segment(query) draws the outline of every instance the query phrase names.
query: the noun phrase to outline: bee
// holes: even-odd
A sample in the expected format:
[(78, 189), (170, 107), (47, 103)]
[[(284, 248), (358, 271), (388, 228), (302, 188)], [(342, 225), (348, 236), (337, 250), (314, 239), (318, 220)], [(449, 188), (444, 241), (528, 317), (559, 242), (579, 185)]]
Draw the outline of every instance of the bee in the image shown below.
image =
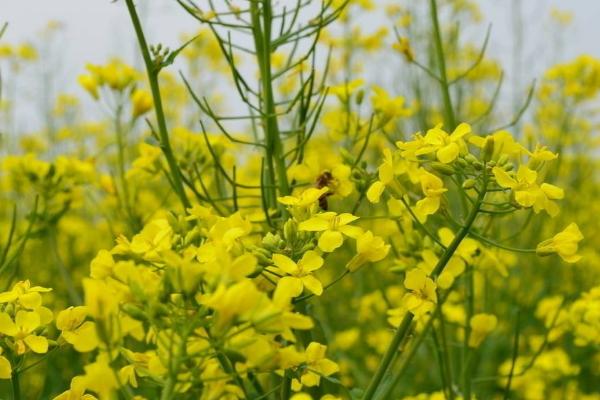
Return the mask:
[[(328, 171), (324, 171), (322, 174), (317, 177), (315, 184), (316, 188), (321, 189), (330, 185), (335, 179), (332, 174)], [(330, 191), (323, 194), (319, 199), (319, 204), (320, 208), (326, 211), (328, 210), (328, 202), (327, 198), (333, 194)]]

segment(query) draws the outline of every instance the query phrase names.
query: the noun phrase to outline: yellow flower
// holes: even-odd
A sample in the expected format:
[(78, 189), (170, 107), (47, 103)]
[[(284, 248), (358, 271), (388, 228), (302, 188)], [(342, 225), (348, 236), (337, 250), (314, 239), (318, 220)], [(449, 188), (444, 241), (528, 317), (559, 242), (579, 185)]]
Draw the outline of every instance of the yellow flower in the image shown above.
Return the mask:
[(371, 231), (366, 231), (356, 238), (356, 247), (357, 253), (348, 263), (346, 267), (350, 272), (354, 272), (363, 265), (368, 262), (376, 262), (385, 258), (389, 252), (390, 248), (390, 245), (386, 244), (382, 238), (378, 236), (374, 236)]
[(11, 379), (12, 377), (12, 369), (11, 365), (9, 361), (6, 357), (2, 356), (3, 350), (1, 346), (0, 349), (0, 379)]
[(400, 37), (398, 42), (397, 42), (392, 45), (393, 49), (394, 49), (404, 55), (404, 56), (408, 62), (410, 62), (414, 61), (415, 57), (414, 52), (410, 43), (409, 39), (406, 37)]
[(394, 178), (394, 168), (393, 155), (389, 149), (384, 149), (384, 160), (382, 164), (378, 167), (378, 175), (379, 179), (372, 184), (369, 188), (367, 192), (367, 196), (368, 200), (372, 203), (378, 203), (383, 192), (388, 184), (391, 183)]
[(85, 388), (84, 377), (80, 376), (72, 378), (71, 382), (70, 389), (66, 391), (55, 397), (53, 400), (97, 400), (97, 397), (90, 394), (85, 394), (86, 386)]
[[(451, 287), (455, 279), (464, 272), (467, 264), (471, 264), (473, 261), (473, 257), (477, 251), (479, 246), (478, 242), (470, 238), (464, 238), (461, 242), (448, 262), (442, 273), (437, 277), (437, 284), (440, 288), (447, 289)], [(454, 238), (454, 233), (448, 228), (441, 228), (438, 232), (442, 245), (449, 247)], [(434, 256), (435, 258), (435, 263), (437, 263), (437, 257)], [(427, 273), (432, 272), (429, 269)]]
[(308, 207), (312, 205), (322, 196), (330, 190), (326, 187), (320, 189), (314, 188), (309, 188), (304, 191), (298, 196), (287, 196), (279, 197), (278, 200), (280, 203), (285, 205), (299, 208)]
[(81, 86), (96, 100), (100, 99), (99, 98), (99, 83), (97, 79), (92, 75), (87, 74), (79, 76), (78, 81)]
[(300, 390), (302, 386), (313, 387), (319, 385), (321, 377), (327, 377), (334, 374), (339, 371), (339, 366), (333, 361), (325, 357), (327, 346), (312, 341), (307, 347), (305, 351), (305, 360), (306, 368), (299, 381), (297, 379), (293, 379), (292, 384), (292, 389), (296, 391)]
[(94, 350), (98, 345), (98, 340), (95, 323), (90, 321), (84, 321), (88, 314), (86, 306), (69, 307), (69, 308), (60, 312), (56, 319), (56, 326), (61, 332), (62, 337), (75, 348), (78, 352), (88, 352)]
[(303, 287), (317, 295), (321, 295), (323, 291), (322, 283), (311, 273), (322, 267), (323, 263), (322, 257), (314, 251), (307, 251), (300, 260), (296, 263), (285, 255), (279, 254), (273, 254), (272, 258), (274, 265), (289, 275), (282, 278), (278, 281), (278, 286), (285, 287), (294, 288), (296, 289), (289, 289), (300, 294)]
[(132, 117), (136, 118), (146, 113), (152, 108), (153, 104), (152, 96), (148, 92), (144, 90), (139, 89), (135, 89), (131, 95), (132, 109)]
[(442, 129), (440, 124), (433, 128), (428, 130), (424, 138), (417, 134), (414, 141), (404, 143), (400, 142), (396, 143), (403, 152), (403, 156), (418, 156), (428, 154), (435, 152), (438, 160), (445, 164), (451, 163), (458, 157), (461, 147), (465, 146), (463, 138), (471, 132), (471, 126), (465, 123), (460, 123), (450, 135)]
[(337, 96), (342, 103), (348, 101), (349, 97), (357, 91), (365, 82), (361, 79), (357, 79), (337, 86), (332, 86), (328, 88), (328, 94), (332, 94)]
[(344, 240), (343, 235), (354, 238), (362, 233), (362, 228), (347, 225), (359, 218), (349, 213), (336, 214), (335, 212), (324, 212), (316, 215), (311, 218), (300, 223), (298, 227), (301, 231), (322, 232), (319, 238), (318, 243), (319, 248), (326, 252), (331, 252), (338, 248), (342, 245)]
[(514, 178), (503, 169), (499, 167), (494, 167), (492, 171), (499, 186), (506, 188), (510, 188), (514, 195), (515, 201), (521, 206), (526, 208), (533, 207), (534, 212), (538, 213), (542, 210), (546, 210), (550, 216), (554, 217), (559, 211), (558, 206), (552, 200), (562, 199), (565, 193), (562, 189), (550, 184), (544, 183), (540, 185), (536, 184), (537, 178), (537, 172), (521, 164)]
[(14, 302), (23, 308), (31, 310), (39, 308), (42, 304), (41, 293), (48, 292), (53, 289), (37, 286), (31, 287), (30, 281), (28, 280), (16, 282), (11, 291), (0, 293), (0, 303)]
[(578, 250), (578, 242), (584, 238), (576, 223), (570, 223), (563, 231), (558, 233), (552, 238), (542, 242), (537, 246), (536, 253), (541, 256), (544, 256), (553, 254), (557, 254), (565, 261), (569, 263), (574, 263), (580, 260), (582, 257), (576, 254)]
[(469, 347), (478, 347), (488, 334), (493, 331), (496, 327), (497, 323), (497, 317), (493, 315), (481, 313), (482, 314), (477, 314), (472, 317), (469, 322), (471, 330), (468, 342)]
[(404, 295), (403, 303), (408, 311), (412, 313), (417, 317), (421, 316), (432, 311), (434, 308), (437, 301), (436, 285), (431, 278), (428, 277), (423, 270), (416, 268), (407, 272), (404, 282), (404, 287), (410, 291)]
[(419, 220), (422, 222), (426, 221), (427, 216), (434, 214), (439, 209), (441, 201), (441, 197), (447, 190), (444, 186), (442, 180), (434, 174), (422, 169), (419, 175), (422, 192), (426, 197), (418, 201), (417, 202), (414, 211)]
[(5, 312), (0, 313), (0, 333), (14, 338), (18, 355), (24, 354), (28, 348), (34, 352), (40, 354), (46, 353), (48, 349), (48, 342), (45, 337), (36, 335), (34, 332), (41, 326), (41, 320), (40, 315), (36, 312), (19, 310), (16, 315), (15, 321)]

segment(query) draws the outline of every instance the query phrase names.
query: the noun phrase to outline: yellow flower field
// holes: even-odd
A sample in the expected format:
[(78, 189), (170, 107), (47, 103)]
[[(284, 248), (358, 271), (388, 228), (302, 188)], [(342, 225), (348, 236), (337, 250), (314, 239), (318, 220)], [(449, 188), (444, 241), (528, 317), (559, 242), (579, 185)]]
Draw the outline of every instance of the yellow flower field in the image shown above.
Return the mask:
[[(119, 53), (99, 64), (80, 59), (77, 94), (63, 92), (48, 100), (45, 111), (19, 101), (17, 80), (38, 79), (36, 66), (46, 62), (42, 36), (29, 44), (7, 41), (8, 24), (0, 30), (0, 399), (110, 400), (175, 399), (353, 400), (600, 399), (600, 227), (599, 124), (600, 60), (585, 54), (547, 68), (534, 82), (516, 89), (518, 105), (503, 102), (506, 61), (488, 55), (491, 30), (475, 39), (465, 31), (487, 25), (475, 0), (389, 1), (385, 0), (209, 1), (176, 0), (178, 9), (198, 28), (182, 34), (176, 47), (151, 41), (139, 0), (117, 0), (104, 6), (118, 8), (129, 17), (129, 40), (135, 43), (139, 63), (126, 63)], [(40, 113), (41, 129), (21, 129), (16, 120), (29, 113)], [(553, 10), (556, 34), (572, 21), (569, 13)], [(373, 71), (370, 61), (384, 58), (388, 71)]]

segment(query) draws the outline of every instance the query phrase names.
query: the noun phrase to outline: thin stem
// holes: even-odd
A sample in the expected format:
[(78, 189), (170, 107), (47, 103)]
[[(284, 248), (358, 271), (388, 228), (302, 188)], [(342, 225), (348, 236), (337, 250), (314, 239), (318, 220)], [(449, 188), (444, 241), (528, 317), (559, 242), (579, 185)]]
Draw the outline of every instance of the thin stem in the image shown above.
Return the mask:
[(20, 391), (19, 372), (15, 371), (14, 370), (11, 379), (13, 395), (13, 400), (20, 400), (21, 398)]
[(452, 131), (456, 126), (456, 120), (449, 89), (449, 85), (446, 68), (446, 64), (440, 27), (439, 22), (437, 4), (437, 0), (430, 0), (430, 8), (433, 27), (435, 49), (438, 63), (440, 88), (442, 92), (442, 97), (444, 105), (445, 121), (448, 128)]
[(162, 101), (158, 79), (160, 68), (152, 60), (149, 49), (139, 18), (132, 0), (125, 0), (137, 38), (144, 61), (153, 99), (154, 107), (157, 120), (160, 140), (160, 146), (167, 160), (175, 190), (182, 204), (186, 209), (192, 207), (186, 195), (179, 168), (170, 144), (168, 131)]
[[(259, 67), (261, 84), (263, 123), (266, 145), (266, 159), (268, 174), (272, 185), (277, 181), (279, 195), (288, 195), (290, 191), (285, 163), (283, 156), (283, 150), (276, 113), (272, 82), (271, 59), (271, 42), (272, 12), (270, 0), (264, 0), (261, 7), (258, 1), (252, 1), (250, 7), (251, 11), (253, 35), (255, 44), (257, 60)], [(271, 190), (271, 206), (276, 204), (276, 193)]]

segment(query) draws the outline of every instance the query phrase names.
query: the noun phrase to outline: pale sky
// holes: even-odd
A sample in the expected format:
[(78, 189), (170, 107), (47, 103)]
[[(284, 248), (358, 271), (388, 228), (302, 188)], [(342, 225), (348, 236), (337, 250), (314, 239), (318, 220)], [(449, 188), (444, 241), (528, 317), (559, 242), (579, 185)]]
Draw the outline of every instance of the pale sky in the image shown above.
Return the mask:
[[(135, 59), (137, 49), (124, 2), (107, 0), (0, 0), (0, 24), (7, 20), (9, 28), (3, 40), (12, 43), (39, 39), (44, 27), (50, 19), (62, 22), (66, 26), (52, 52), (61, 59), (58, 66), (61, 87), (71, 91), (78, 91), (75, 77), (83, 71), (86, 62), (103, 63), (111, 56), (117, 55), (131, 62)], [(568, 60), (583, 52), (600, 57), (600, 31), (598, 22), (600, 18), (600, 0), (520, 0), (524, 18), (525, 79), (529, 80), (539, 75), (552, 62)], [(143, 8), (143, 19), (151, 42), (159, 41), (176, 49), (181, 33), (197, 29), (196, 21), (183, 12), (174, 0), (139, 0)], [(486, 21), (482, 26), (483, 31), (487, 23), (492, 23), (492, 33), (489, 50), (490, 54), (503, 60), (505, 66), (510, 71), (511, 61), (511, 45), (507, 39), (512, 31), (511, 18), (511, 4), (516, 0), (479, 0)], [(552, 8), (573, 11), (574, 22), (560, 38), (550, 22), (549, 14)], [(484, 38), (472, 37), (478, 43)]]

